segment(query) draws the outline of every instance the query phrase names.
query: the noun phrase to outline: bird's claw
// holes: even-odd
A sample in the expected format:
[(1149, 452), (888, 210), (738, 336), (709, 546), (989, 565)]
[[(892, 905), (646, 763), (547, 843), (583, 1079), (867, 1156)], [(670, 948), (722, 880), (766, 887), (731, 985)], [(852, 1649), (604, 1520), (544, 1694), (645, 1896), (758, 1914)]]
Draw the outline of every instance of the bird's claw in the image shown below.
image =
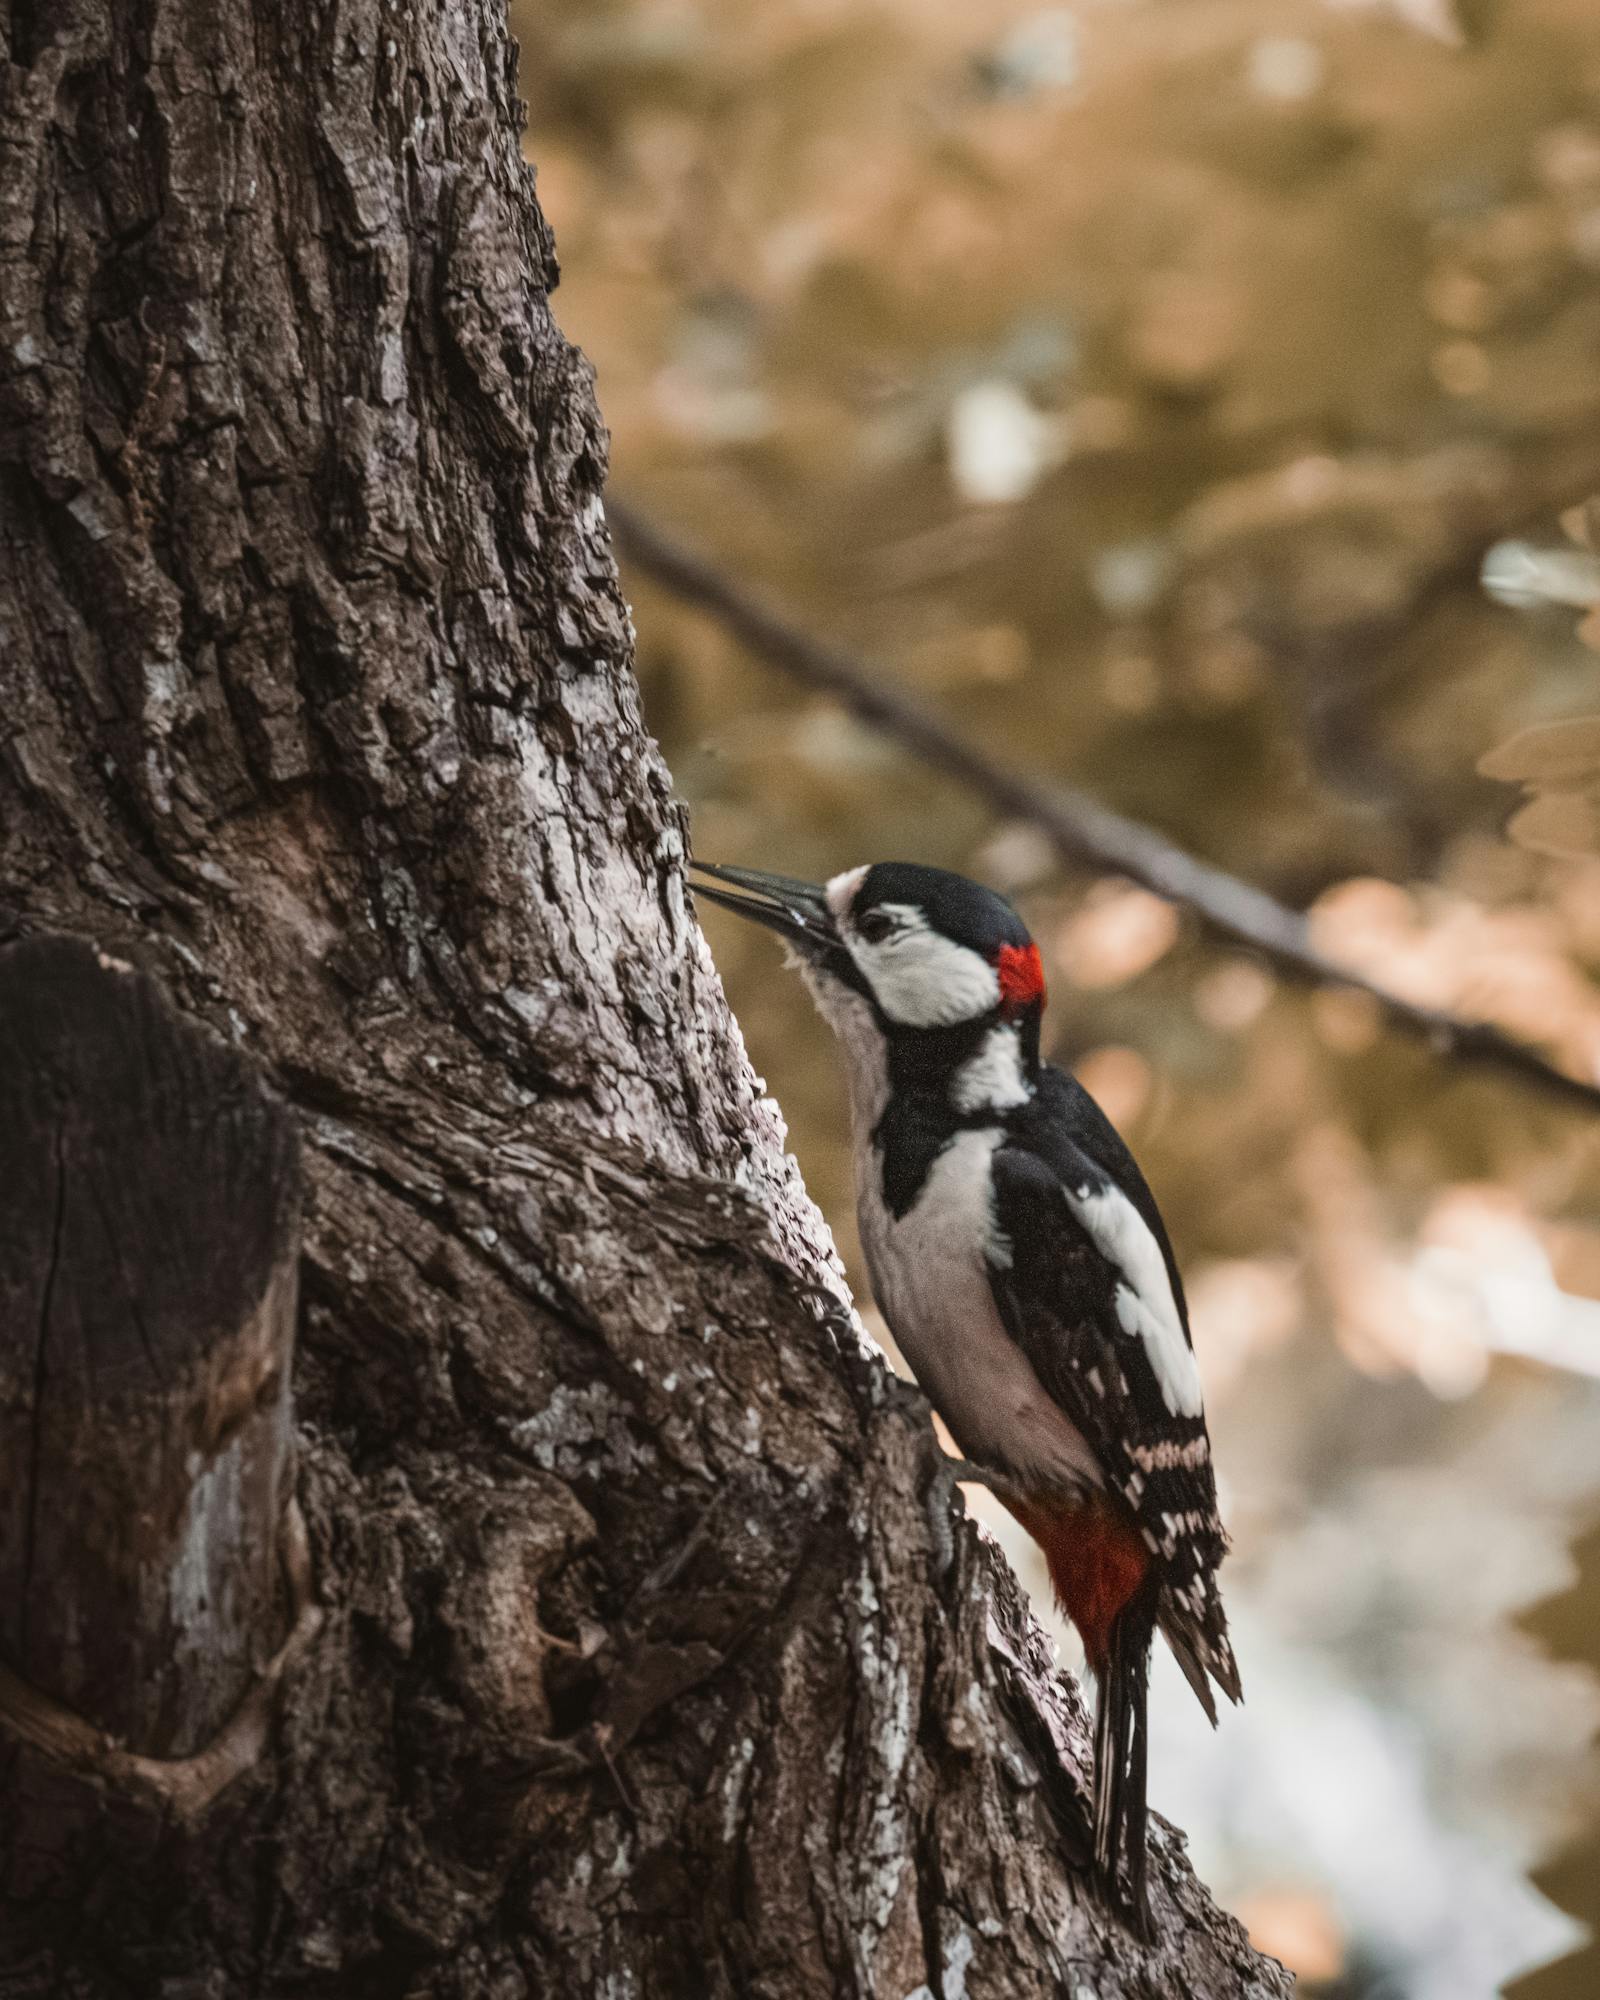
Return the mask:
[(954, 1558), (955, 1548), (951, 1525), (951, 1511), (955, 1488), (960, 1484), (979, 1484), (1005, 1501), (1016, 1489), (999, 1473), (974, 1462), (940, 1453), (927, 1492), (928, 1515), (938, 1571), (942, 1576)]
[(973, 1484), (981, 1486), (1003, 1500), (1013, 1497), (1017, 1491), (1014, 1484), (999, 1472), (973, 1461), (948, 1457), (943, 1471), (953, 1484)]

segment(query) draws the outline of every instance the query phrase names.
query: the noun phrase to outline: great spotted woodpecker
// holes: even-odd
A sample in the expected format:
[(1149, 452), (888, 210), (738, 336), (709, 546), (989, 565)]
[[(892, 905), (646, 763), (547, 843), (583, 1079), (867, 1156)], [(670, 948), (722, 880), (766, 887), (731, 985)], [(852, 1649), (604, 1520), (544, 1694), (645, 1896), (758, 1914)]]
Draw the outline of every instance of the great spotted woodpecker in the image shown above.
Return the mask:
[(697, 894), (767, 926), (788, 941), (816, 1003), (844, 1048), (852, 1109), (860, 1232), (874, 1293), (895, 1339), (968, 1463), (1042, 1548), (1059, 1604), (1078, 1628), (1097, 1681), (1095, 1820), (1096, 1871), (1113, 1905), (1149, 1935), (1146, 1883), (1146, 1694), (1151, 1637), (1158, 1626), (1214, 1724), (1213, 1682), (1235, 1702), (1242, 1693), (1215, 1576), (1226, 1547), (1181, 1279), (1155, 1200), (1126, 1146), (1085, 1089), (1039, 1057), (1045, 989), (1039, 952), (1015, 910), (998, 895), (954, 873), (889, 861), (841, 873), (822, 887), (767, 873), (698, 863)]

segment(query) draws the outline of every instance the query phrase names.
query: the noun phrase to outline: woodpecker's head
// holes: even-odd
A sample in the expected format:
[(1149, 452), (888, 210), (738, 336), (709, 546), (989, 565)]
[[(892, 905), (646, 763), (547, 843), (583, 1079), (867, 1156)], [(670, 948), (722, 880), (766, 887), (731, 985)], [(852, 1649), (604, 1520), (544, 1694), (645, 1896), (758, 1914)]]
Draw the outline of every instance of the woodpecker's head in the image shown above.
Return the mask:
[(979, 1087), (977, 1079), (999, 1071), (1022, 1080), (999, 1088), (1021, 1091), (1038, 1062), (1039, 1021), (1045, 995), (1039, 952), (1016, 911), (998, 894), (957, 874), (909, 863), (883, 862), (846, 871), (820, 886), (755, 871), (692, 864), (722, 887), (699, 884), (696, 892), (776, 931), (792, 945), (814, 997), (857, 1065), (866, 1064), (900, 1087), (934, 1087), (966, 1075), (969, 1098)]

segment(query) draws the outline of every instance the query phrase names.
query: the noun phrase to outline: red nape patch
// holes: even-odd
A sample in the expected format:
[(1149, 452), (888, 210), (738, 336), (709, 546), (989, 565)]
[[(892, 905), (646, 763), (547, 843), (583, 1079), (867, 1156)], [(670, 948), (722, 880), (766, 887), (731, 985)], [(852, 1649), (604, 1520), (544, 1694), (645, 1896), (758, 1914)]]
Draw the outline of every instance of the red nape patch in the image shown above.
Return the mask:
[(1139, 1530), (1105, 1503), (1077, 1508), (1065, 1508), (1054, 1502), (1034, 1506), (1024, 1502), (1009, 1508), (1043, 1551), (1057, 1600), (1082, 1637), (1090, 1666), (1099, 1674), (1108, 1663), (1112, 1626), (1145, 1578), (1152, 1560)]
[(1031, 942), (1024, 946), (1004, 945), (1000, 947), (996, 963), (1002, 1010), (1007, 1015), (1017, 1014), (1042, 1003), (1045, 996), (1045, 983), (1038, 946)]

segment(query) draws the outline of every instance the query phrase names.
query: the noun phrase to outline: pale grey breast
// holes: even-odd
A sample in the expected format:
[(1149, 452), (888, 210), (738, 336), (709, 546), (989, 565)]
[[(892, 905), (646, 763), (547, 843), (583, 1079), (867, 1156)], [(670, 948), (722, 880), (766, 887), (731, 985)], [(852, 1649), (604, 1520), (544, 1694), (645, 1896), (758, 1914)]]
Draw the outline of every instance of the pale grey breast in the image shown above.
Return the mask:
[(873, 1144), (858, 1145), (858, 1220), (876, 1301), (907, 1362), (964, 1455), (992, 1468), (1004, 1469), (1028, 1490), (1074, 1492), (1103, 1485), (1103, 1476), (1087, 1440), (1045, 1390), (1027, 1357), (1007, 1332), (996, 1307), (987, 1269), (989, 1261), (1004, 1266), (1010, 1252), (993, 1224), (989, 1159), (1004, 1135), (998, 1128), (959, 1131), (937, 1157), (912, 1207), (896, 1218), (883, 1200), (881, 1155)]

